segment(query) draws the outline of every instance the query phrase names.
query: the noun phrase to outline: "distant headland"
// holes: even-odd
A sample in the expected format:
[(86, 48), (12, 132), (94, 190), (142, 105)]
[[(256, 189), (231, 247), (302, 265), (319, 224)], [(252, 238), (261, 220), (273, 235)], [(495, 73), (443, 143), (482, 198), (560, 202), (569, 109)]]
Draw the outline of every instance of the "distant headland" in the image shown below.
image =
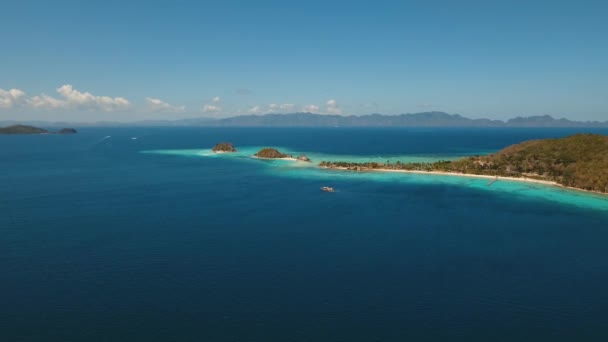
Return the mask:
[(6, 127), (0, 127), (0, 134), (75, 134), (78, 132), (73, 128), (63, 128), (56, 132), (49, 131), (49, 130), (37, 127), (25, 125), (14, 125)]

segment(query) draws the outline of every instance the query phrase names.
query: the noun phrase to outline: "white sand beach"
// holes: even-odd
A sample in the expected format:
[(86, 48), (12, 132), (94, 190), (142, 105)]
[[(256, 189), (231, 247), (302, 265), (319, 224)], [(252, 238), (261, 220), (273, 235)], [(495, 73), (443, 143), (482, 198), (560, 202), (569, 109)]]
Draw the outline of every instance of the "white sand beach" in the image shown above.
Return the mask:
[(370, 169), (354, 170), (344, 167), (329, 167), (323, 166), (320, 168), (359, 172), (381, 172), (404, 173), (414, 174), (437, 175), (461, 177), (478, 178), (494, 180), (501, 180), (521, 182), (531, 183), (557, 187), (565, 189), (597, 194), (605, 196), (608, 196), (608, 194), (597, 191), (588, 190), (565, 186), (553, 181), (542, 180), (526, 177), (513, 177), (501, 176), (483, 175), (459, 173), (453, 172), (431, 171), (404, 170), (384, 169), (380, 168), (376, 169)]
[(259, 157), (254, 155), (250, 157), (257, 159), (272, 160), (283, 160), (298, 161), (298, 159), (293, 157), (274, 158)]

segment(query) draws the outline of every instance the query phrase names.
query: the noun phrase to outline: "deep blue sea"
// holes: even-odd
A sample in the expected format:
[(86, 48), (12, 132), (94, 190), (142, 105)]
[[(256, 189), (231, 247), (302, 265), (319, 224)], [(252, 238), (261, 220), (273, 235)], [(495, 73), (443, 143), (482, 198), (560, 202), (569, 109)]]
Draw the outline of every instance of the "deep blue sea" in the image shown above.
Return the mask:
[[(569, 129), (326, 129), (182, 128), (82, 128), (77, 135), (0, 136), (0, 341), (560, 341), (607, 341), (608, 337), (608, 197), (530, 183), (499, 181), (487, 187), (488, 179), (427, 175), (333, 171), (300, 162), (256, 160), (249, 157), (258, 147), (272, 146), (294, 154), (305, 153), (314, 160), (433, 160), (488, 153), (525, 140), (563, 136), (581, 131)], [(209, 148), (219, 141), (232, 141), (240, 151), (234, 155), (210, 153)], [(321, 193), (320, 186), (335, 186), (336, 193)], [(608, 130), (592, 130), (607, 135)]]

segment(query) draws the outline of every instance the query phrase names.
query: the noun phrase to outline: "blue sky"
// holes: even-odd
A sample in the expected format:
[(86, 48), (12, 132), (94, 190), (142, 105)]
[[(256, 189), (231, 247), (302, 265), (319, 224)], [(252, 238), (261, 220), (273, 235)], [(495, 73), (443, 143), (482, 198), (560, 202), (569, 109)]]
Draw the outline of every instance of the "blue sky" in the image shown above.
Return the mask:
[(545, 114), (579, 120), (608, 120), (608, 1), (185, 1), (20, 1), (5, 1), (0, 7), (0, 120), (65, 120), (88, 121), (107, 120), (174, 119), (203, 116), (220, 117), (249, 113), (308, 111), (357, 115), (377, 112), (391, 114), (437, 110), (473, 117), (505, 118)]

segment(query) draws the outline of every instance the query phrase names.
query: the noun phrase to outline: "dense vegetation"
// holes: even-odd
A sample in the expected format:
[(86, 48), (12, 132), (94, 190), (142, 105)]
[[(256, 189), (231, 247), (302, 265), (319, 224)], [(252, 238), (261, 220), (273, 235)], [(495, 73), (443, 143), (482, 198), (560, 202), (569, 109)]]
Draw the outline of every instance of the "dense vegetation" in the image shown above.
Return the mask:
[(49, 133), (49, 131), (45, 129), (35, 127), (31, 126), (21, 125), (14, 125), (12, 126), (0, 128), (0, 134), (38, 134)]
[(212, 151), (217, 152), (236, 152), (236, 150), (232, 143), (224, 142), (223, 143), (219, 143), (215, 145), (212, 149)]
[(261, 158), (284, 158), (289, 157), (289, 155), (282, 153), (277, 150), (273, 148), (263, 148), (258, 152), (254, 155)]
[(562, 185), (588, 190), (603, 192), (608, 192), (608, 136), (592, 134), (578, 134), (564, 138), (529, 141), (507, 147), (495, 154), (463, 158), (455, 161), (440, 161), (432, 163), (378, 163), (374, 162), (364, 163), (331, 162), (323, 161), (319, 166), (334, 168), (344, 168), (354, 170), (385, 169), (419, 171), (434, 171), (517, 177), (525, 177), (553, 181)]

